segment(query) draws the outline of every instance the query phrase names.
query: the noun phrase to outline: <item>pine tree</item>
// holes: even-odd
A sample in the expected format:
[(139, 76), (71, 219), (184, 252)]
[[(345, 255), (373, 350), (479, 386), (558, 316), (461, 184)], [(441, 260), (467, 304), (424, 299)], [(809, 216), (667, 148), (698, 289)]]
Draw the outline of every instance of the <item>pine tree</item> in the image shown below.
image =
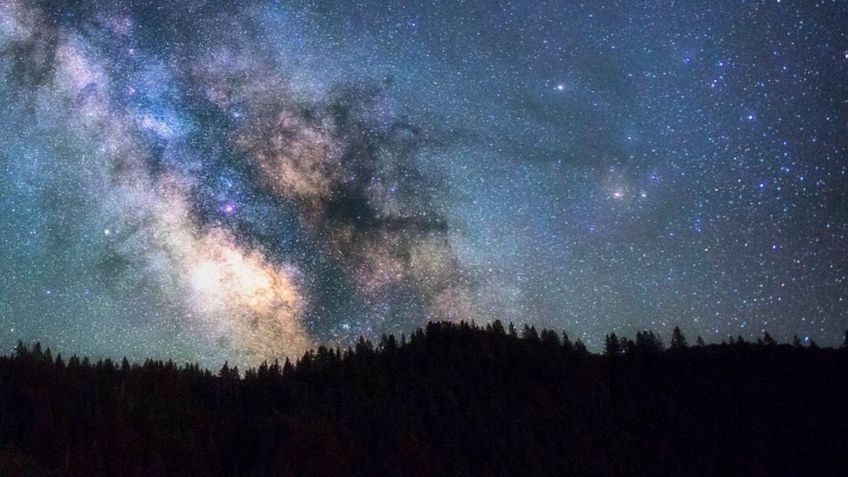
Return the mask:
[(231, 368), (226, 360), (219, 372), (218, 376), (223, 379), (238, 379), (239, 377), (238, 366)]
[(634, 351), (635, 345), (634, 341), (626, 337), (619, 338), (621, 350), (622, 354), (632, 354)]
[(579, 339), (578, 338), (574, 344), (574, 350), (576, 354), (583, 355), (588, 354), (588, 351), (584, 343)]
[(762, 343), (767, 346), (772, 346), (776, 344), (775, 340), (771, 337), (767, 331), (764, 331), (763, 337), (762, 339)]
[(685, 337), (679, 328), (680, 327), (675, 326), (673, 330), (672, 335), (670, 346), (671, 349), (684, 349), (688, 347), (687, 341)]
[(655, 353), (660, 352), (664, 349), (661, 340), (651, 331), (643, 331), (638, 333), (637, 331), (635, 343), (635, 350), (645, 353)]
[(22, 340), (18, 340), (15, 350), (15, 356), (18, 357), (23, 357), (28, 355), (29, 353), (27, 346), (25, 346)]
[(574, 350), (574, 346), (570, 339), (569, 334), (568, 336), (567, 332), (563, 331), (562, 336), (562, 345), (566, 352), (573, 352)]
[(382, 351), (389, 352), (393, 352), (397, 350), (397, 342), (393, 334), (388, 335), (384, 334), (381, 337), (380, 345), (379, 346)]
[(522, 334), (521, 338), (525, 340), (535, 341), (539, 341), (539, 336), (537, 331), (534, 326), (529, 326), (525, 324)]
[(551, 345), (558, 346), (560, 345), (560, 340), (558, 335), (554, 330), (543, 329), (541, 333), (541, 342)]
[(611, 333), (605, 336), (605, 347), (604, 349), (605, 355), (614, 357), (620, 355), (622, 350), (620, 344), (619, 340), (615, 333)]

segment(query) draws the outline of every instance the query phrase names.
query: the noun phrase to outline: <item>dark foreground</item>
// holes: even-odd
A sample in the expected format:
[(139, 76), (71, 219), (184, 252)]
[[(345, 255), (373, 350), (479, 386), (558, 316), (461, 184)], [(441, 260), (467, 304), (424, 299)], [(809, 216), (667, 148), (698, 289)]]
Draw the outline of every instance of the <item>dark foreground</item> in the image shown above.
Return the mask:
[(322, 349), (303, 358), (297, 365), (270, 365), (246, 372), (243, 379), (225, 367), (216, 376), (196, 368), (151, 361), (139, 366), (54, 357), (39, 347), (20, 348), (14, 357), (0, 359), (0, 475), (122, 475), (152, 477), (167, 475), (334, 475), (583, 475), (846, 475), (848, 459), (848, 351), (764, 342), (687, 347), (679, 339), (666, 351), (652, 334), (642, 334), (634, 341), (608, 342), (608, 356), (594, 355), (552, 333), (525, 329), (520, 339), (496, 324), (484, 330), (465, 325), (432, 324), (406, 342), (384, 339), (376, 350), (363, 341), (348, 353)]

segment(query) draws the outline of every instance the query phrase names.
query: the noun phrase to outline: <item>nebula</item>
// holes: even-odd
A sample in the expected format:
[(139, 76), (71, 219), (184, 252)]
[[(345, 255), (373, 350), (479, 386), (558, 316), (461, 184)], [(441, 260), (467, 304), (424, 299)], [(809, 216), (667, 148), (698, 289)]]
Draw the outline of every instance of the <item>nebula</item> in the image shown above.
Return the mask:
[[(104, 57), (103, 46), (61, 26), (40, 28), (51, 24), (42, 12), (10, 2), (3, 11), (6, 51), (19, 61), (17, 76), (26, 90), (50, 98), (90, 144), (96, 144), (95, 167), (107, 175), (106, 183), (97, 185), (104, 211), (90, 214), (116, 217), (119, 224), (104, 228), (108, 249), (99, 270), (117, 275), (131, 264), (138, 286), (154, 286), (183, 312), (178, 325), (199, 340), (246, 364), (298, 356), (315, 343), (304, 317), (319, 304), (310, 300), (303, 269), (243, 229), (261, 220), (244, 216), (242, 223), (225, 221), (256, 203), (282, 201), (293, 206), (303, 233), (350, 277), (355, 291), (370, 310), (394, 298), (422, 303), (421, 320), (469, 318), (469, 283), (448, 243), (446, 221), (432, 205), (415, 171), (414, 156), (428, 141), (420, 130), (391, 116), (370, 117), (380, 105), (379, 90), (344, 87), (317, 99), (298, 97), (270, 60), (232, 52), (224, 44), (210, 55), (189, 56), (176, 74), (131, 46), (120, 45), (124, 59)], [(230, 198), (225, 191), (210, 214), (203, 200), (217, 193), (208, 176), (213, 161), (192, 145), (209, 119), (178, 110), (188, 100), (173, 93), (178, 75), (190, 76), (201, 96), (191, 104), (233, 119), (225, 134), (212, 140), (225, 159), (244, 171), (229, 180), (221, 171), (218, 178), (231, 186), (235, 182), (249, 193)], [(132, 21), (107, 16), (98, 26), (106, 26), (123, 42), (132, 34)], [(120, 64), (128, 58), (144, 58), (133, 67)], [(274, 237), (287, 231), (272, 230)]]
[(841, 339), (846, 315), (846, 231), (845, 108), (846, 46), (817, 40), (840, 37), (848, 12), (841, 4), (714, 4), (662, 10), (652, 2), (542, 6), (534, 2), (417, 4), (406, 2), (192, 1), (84, 2), (0, 0), (0, 347), (35, 339), (63, 352), (129, 358), (163, 357), (215, 366), (297, 357), (316, 344), (345, 347), (359, 339), (410, 333), (429, 320), (510, 321), (560, 329), (598, 350), (606, 333), (681, 330), (716, 342), (730, 335), (754, 338), (767, 329), (780, 342), (796, 336), (826, 344)]

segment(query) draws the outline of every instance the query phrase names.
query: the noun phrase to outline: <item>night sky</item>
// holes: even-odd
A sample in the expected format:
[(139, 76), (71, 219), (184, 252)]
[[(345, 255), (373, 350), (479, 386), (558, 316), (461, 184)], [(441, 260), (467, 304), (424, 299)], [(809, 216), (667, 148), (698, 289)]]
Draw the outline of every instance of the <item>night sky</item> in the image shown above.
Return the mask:
[(713, 343), (736, 334), (753, 340), (765, 330), (782, 342), (797, 337), (827, 345), (840, 344), (848, 314), (848, 3), (831, 0), (547, 2), (542, 1), (246, 2), (212, 1), (45, 2), (1, 0), (0, 16), (0, 346), (7, 351), (21, 338), (67, 353), (250, 365), (324, 344), (346, 346), (359, 336), (409, 333), (429, 320), (513, 321), (565, 331), (597, 350), (607, 332), (629, 335), (648, 328), (667, 336), (673, 326)]

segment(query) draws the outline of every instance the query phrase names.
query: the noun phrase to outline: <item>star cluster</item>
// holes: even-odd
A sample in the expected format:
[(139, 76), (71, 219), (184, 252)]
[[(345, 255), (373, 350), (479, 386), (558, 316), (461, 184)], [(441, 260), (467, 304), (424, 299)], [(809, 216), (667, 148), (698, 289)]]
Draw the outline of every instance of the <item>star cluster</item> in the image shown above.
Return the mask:
[(408, 333), (428, 320), (503, 320), (561, 329), (597, 348), (605, 333), (631, 334), (646, 328), (666, 333), (675, 326), (713, 342), (729, 335), (752, 338), (767, 330), (776, 338), (836, 344), (848, 324), (848, 27), (848, 6), (838, 1), (683, 2), (302, 2), (215, 1), (31, 2), (7, 0), (0, 5), (0, 342), (8, 349), (19, 339), (40, 341), (62, 351), (106, 356), (167, 357), (215, 365), (223, 361), (248, 364), (301, 353), (315, 344), (347, 345), (359, 336)]

